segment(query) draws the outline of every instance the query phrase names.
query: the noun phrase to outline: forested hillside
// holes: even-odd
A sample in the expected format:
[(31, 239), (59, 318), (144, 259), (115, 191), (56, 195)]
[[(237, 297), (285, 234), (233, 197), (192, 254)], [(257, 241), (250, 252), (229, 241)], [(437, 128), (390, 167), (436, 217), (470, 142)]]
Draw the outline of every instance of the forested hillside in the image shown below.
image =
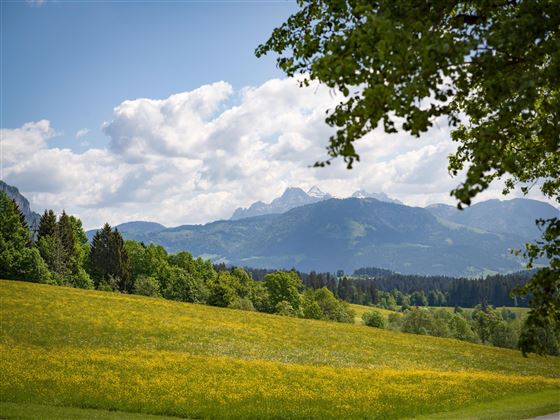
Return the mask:
[(401, 273), (458, 276), (475, 276), (488, 273), (517, 271), (523, 268), (523, 261), (510, 253), (510, 249), (521, 249), (525, 240), (517, 235), (488, 232), (460, 225), (437, 218), (425, 209), (384, 202), (369, 198), (363, 199), (352, 198), (342, 200), (332, 199), (292, 209), (286, 213), (227, 221), (218, 221), (202, 225), (188, 225), (148, 232), (129, 230), (124, 226), (119, 229), (124, 238), (162, 245), (171, 253), (187, 249), (195, 255), (239, 266), (284, 269), (295, 268), (302, 271), (352, 271), (360, 267), (373, 266), (389, 269)]

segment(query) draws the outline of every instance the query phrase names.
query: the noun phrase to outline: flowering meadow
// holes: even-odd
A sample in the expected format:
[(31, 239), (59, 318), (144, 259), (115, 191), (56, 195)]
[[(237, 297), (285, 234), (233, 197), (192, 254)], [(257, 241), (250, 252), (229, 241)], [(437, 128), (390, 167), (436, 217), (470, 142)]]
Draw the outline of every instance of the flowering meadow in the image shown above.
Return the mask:
[(517, 351), (473, 344), (455, 340), (408, 334), (356, 325), (302, 319), (107, 292), (91, 291), (3, 280), (0, 284), (1, 338), (0, 342), (1, 372), (0, 397), (3, 402), (100, 409), (195, 418), (387, 418), (411, 417), (454, 410), (474, 404), (546, 390), (560, 390), (560, 357), (524, 357)]

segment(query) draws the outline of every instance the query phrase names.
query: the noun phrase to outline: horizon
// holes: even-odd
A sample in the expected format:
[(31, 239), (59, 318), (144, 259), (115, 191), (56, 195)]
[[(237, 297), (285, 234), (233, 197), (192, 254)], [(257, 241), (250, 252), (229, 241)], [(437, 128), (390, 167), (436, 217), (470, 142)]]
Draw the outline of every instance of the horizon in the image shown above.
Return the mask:
[[(337, 200), (356, 199), (372, 199), (382, 201), (374, 197), (352, 197), (356, 193), (361, 193), (385, 195), (388, 199), (395, 199), (382, 192), (368, 191), (360, 189), (347, 196), (335, 196), (324, 190), (317, 185), (313, 185), (307, 189), (296, 186), (287, 186), (281, 194), (268, 202), (257, 201), (246, 207), (239, 207), (227, 217), (207, 221), (199, 223), (186, 223), (173, 225), (167, 224), (154, 220), (142, 219), (126, 220), (110, 225), (114, 227), (130, 223), (153, 223), (158, 224), (166, 228), (174, 228), (183, 226), (194, 225), (202, 226), (220, 221), (233, 221), (246, 218), (263, 216), (247, 216), (237, 219), (233, 219), (234, 212), (238, 210), (248, 210), (252, 205), (260, 202), (266, 205), (270, 205), (273, 201), (282, 197), (289, 189), (297, 189), (307, 194), (313, 189), (317, 189), (324, 194), (329, 196), (326, 200), (333, 199)], [(534, 200), (528, 197), (512, 197), (508, 198), (503, 196), (496, 198), (490, 198), (486, 200), (478, 201), (474, 205), (489, 201), (498, 200), (496, 201), (505, 202), (519, 199), (526, 200)], [(417, 207), (426, 209), (432, 206), (443, 205), (456, 207), (442, 202), (430, 203), (424, 206), (414, 206), (406, 203), (390, 202), (386, 203), (411, 207)], [(7, 184), (8, 186), (16, 188), (23, 197), (29, 201), (30, 209), (41, 216), (46, 209), (36, 209), (24, 194), (15, 186)], [(100, 229), (105, 222), (97, 226), (88, 226), (83, 224), (84, 229), (89, 232)], [(560, 211), (560, 207), (546, 201), (540, 200), (535, 200), (548, 204)], [(281, 213), (266, 213), (266, 215), (271, 214), (283, 214)], [(65, 209), (60, 210), (65, 212)]]

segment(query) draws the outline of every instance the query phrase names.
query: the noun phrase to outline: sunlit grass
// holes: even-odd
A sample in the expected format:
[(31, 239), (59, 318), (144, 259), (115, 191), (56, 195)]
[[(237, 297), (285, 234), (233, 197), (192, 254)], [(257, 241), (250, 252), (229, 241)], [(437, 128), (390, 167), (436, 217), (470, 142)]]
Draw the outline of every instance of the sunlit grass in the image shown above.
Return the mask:
[(446, 411), (513, 395), (560, 388), (560, 358), (522, 357), (518, 352), (445, 339), (399, 333), (362, 326), (291, 318), (132, 296), (0, 280), (1, 312), (1, 347), (2, 379), (0, 394), (3, 401), (198, 417), (221, 417), (394, 418)]
[(390, 310), (376, 307), (372, 306), (368, 306), (355, 304), (350, 304), (351, 309), (355, 311), (355, 323), (359, 324), (363, 324), (362, 315), (367, 312), (373, 311), (377, 311), (381, 313), (387, 320), (390, 314), (396, 312)]

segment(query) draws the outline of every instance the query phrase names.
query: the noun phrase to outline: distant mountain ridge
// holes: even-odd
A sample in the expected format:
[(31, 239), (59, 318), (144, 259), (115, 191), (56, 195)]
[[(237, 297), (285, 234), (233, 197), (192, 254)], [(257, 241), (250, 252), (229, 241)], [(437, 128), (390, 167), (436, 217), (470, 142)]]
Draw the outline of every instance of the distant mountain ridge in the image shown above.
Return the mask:
[[(323, 192), (318, 186), (313, 186), (306, 193), (303, 189), (296, 187), (288, 187), (281, 196), (275, 199), (269, 204), (259, 201), (255, 202), (248, 208), (237, 208), (229, 220), (238, 220), (244, 218), (266, 215), (267, 214), (279, 214), (284, 213), (294, 208), (309, 204), (311, 204), (333, 198), (330, 194)], [(355, 198), (374, 198), (380, 201), (400, 204), (404, 203), (389, 197), (384, 193), (370, 193), (364, 190), (358, 190), (351, 195)]]
[(371, 193), (364, 190), (359, 190), (355, 192), (354, 192), (351, 197), (356, 198), (374, 198), (380, 201), (398, 204), (404, 204), (399, 200), (390, 198), (388, 195), (382, 192), (380, 193)]
[[(476, 276), (484, 274), (509, 272), (523, 269), (525, 263), (510, 253), (509, 249), (520, 249), (527, 239), (515, 232), (493, 232), (463, 225), (435, 215), (428, 209), (384, 202), (371, 198), (330, 199), (294, 208), (286, 212), (233, 220), (223, 220), (201, 225), (187, 225), (147, 232), (131, 231), (122, 226), (118, 228), (126, 238), (163, 245), (170, 252), (188, 250), (195, 255), (235, 265), (259, 268), (294, 268), (304, 271), (335, 271), (341, 269), (348, 273), (360, 267), (374, 266), (405, 274), (427, 274), (457, 276)], [(532, 218), (541, 217), (533, 213)]]
[(313, 186), (306, 193), (302, 188), (292, 187), (287, 188), (281, 196), (275, 199), (269, 204), (259, 201), (255, 202), (248, 208), (237, 208), (229, 220), (238, 220), (244, 218), (273, 214), (283, 213), (297, 207), (318, 202), (331, 198), (330, 194), (322, 192), (317, 186)]
[(436, 204), (425, 207), (428, 211), (438, 217), (466, 226), (491, 232), (514, 234), (529, 240), (540, 238), (541, 233), (535, 223), (536, 218), (548, 219), (560, 216), (560, 210), (547, 203), (535, 200), (519, 198), (501, 201), (502, 200), (493, 199), (474, 204), (460, 211), (456, 207), (443, 204)]
[(14, 200), (19, 209), (23, 214), (25, 218), (27, 224), (31, 230), (38, 227), (41, 216), (37, 213), (31, 210), (29, 202), (19, 191), (18, 188), (7, 184), (4, 181), (0, 180), (0, 191), (6, 193), (8, 197)]

